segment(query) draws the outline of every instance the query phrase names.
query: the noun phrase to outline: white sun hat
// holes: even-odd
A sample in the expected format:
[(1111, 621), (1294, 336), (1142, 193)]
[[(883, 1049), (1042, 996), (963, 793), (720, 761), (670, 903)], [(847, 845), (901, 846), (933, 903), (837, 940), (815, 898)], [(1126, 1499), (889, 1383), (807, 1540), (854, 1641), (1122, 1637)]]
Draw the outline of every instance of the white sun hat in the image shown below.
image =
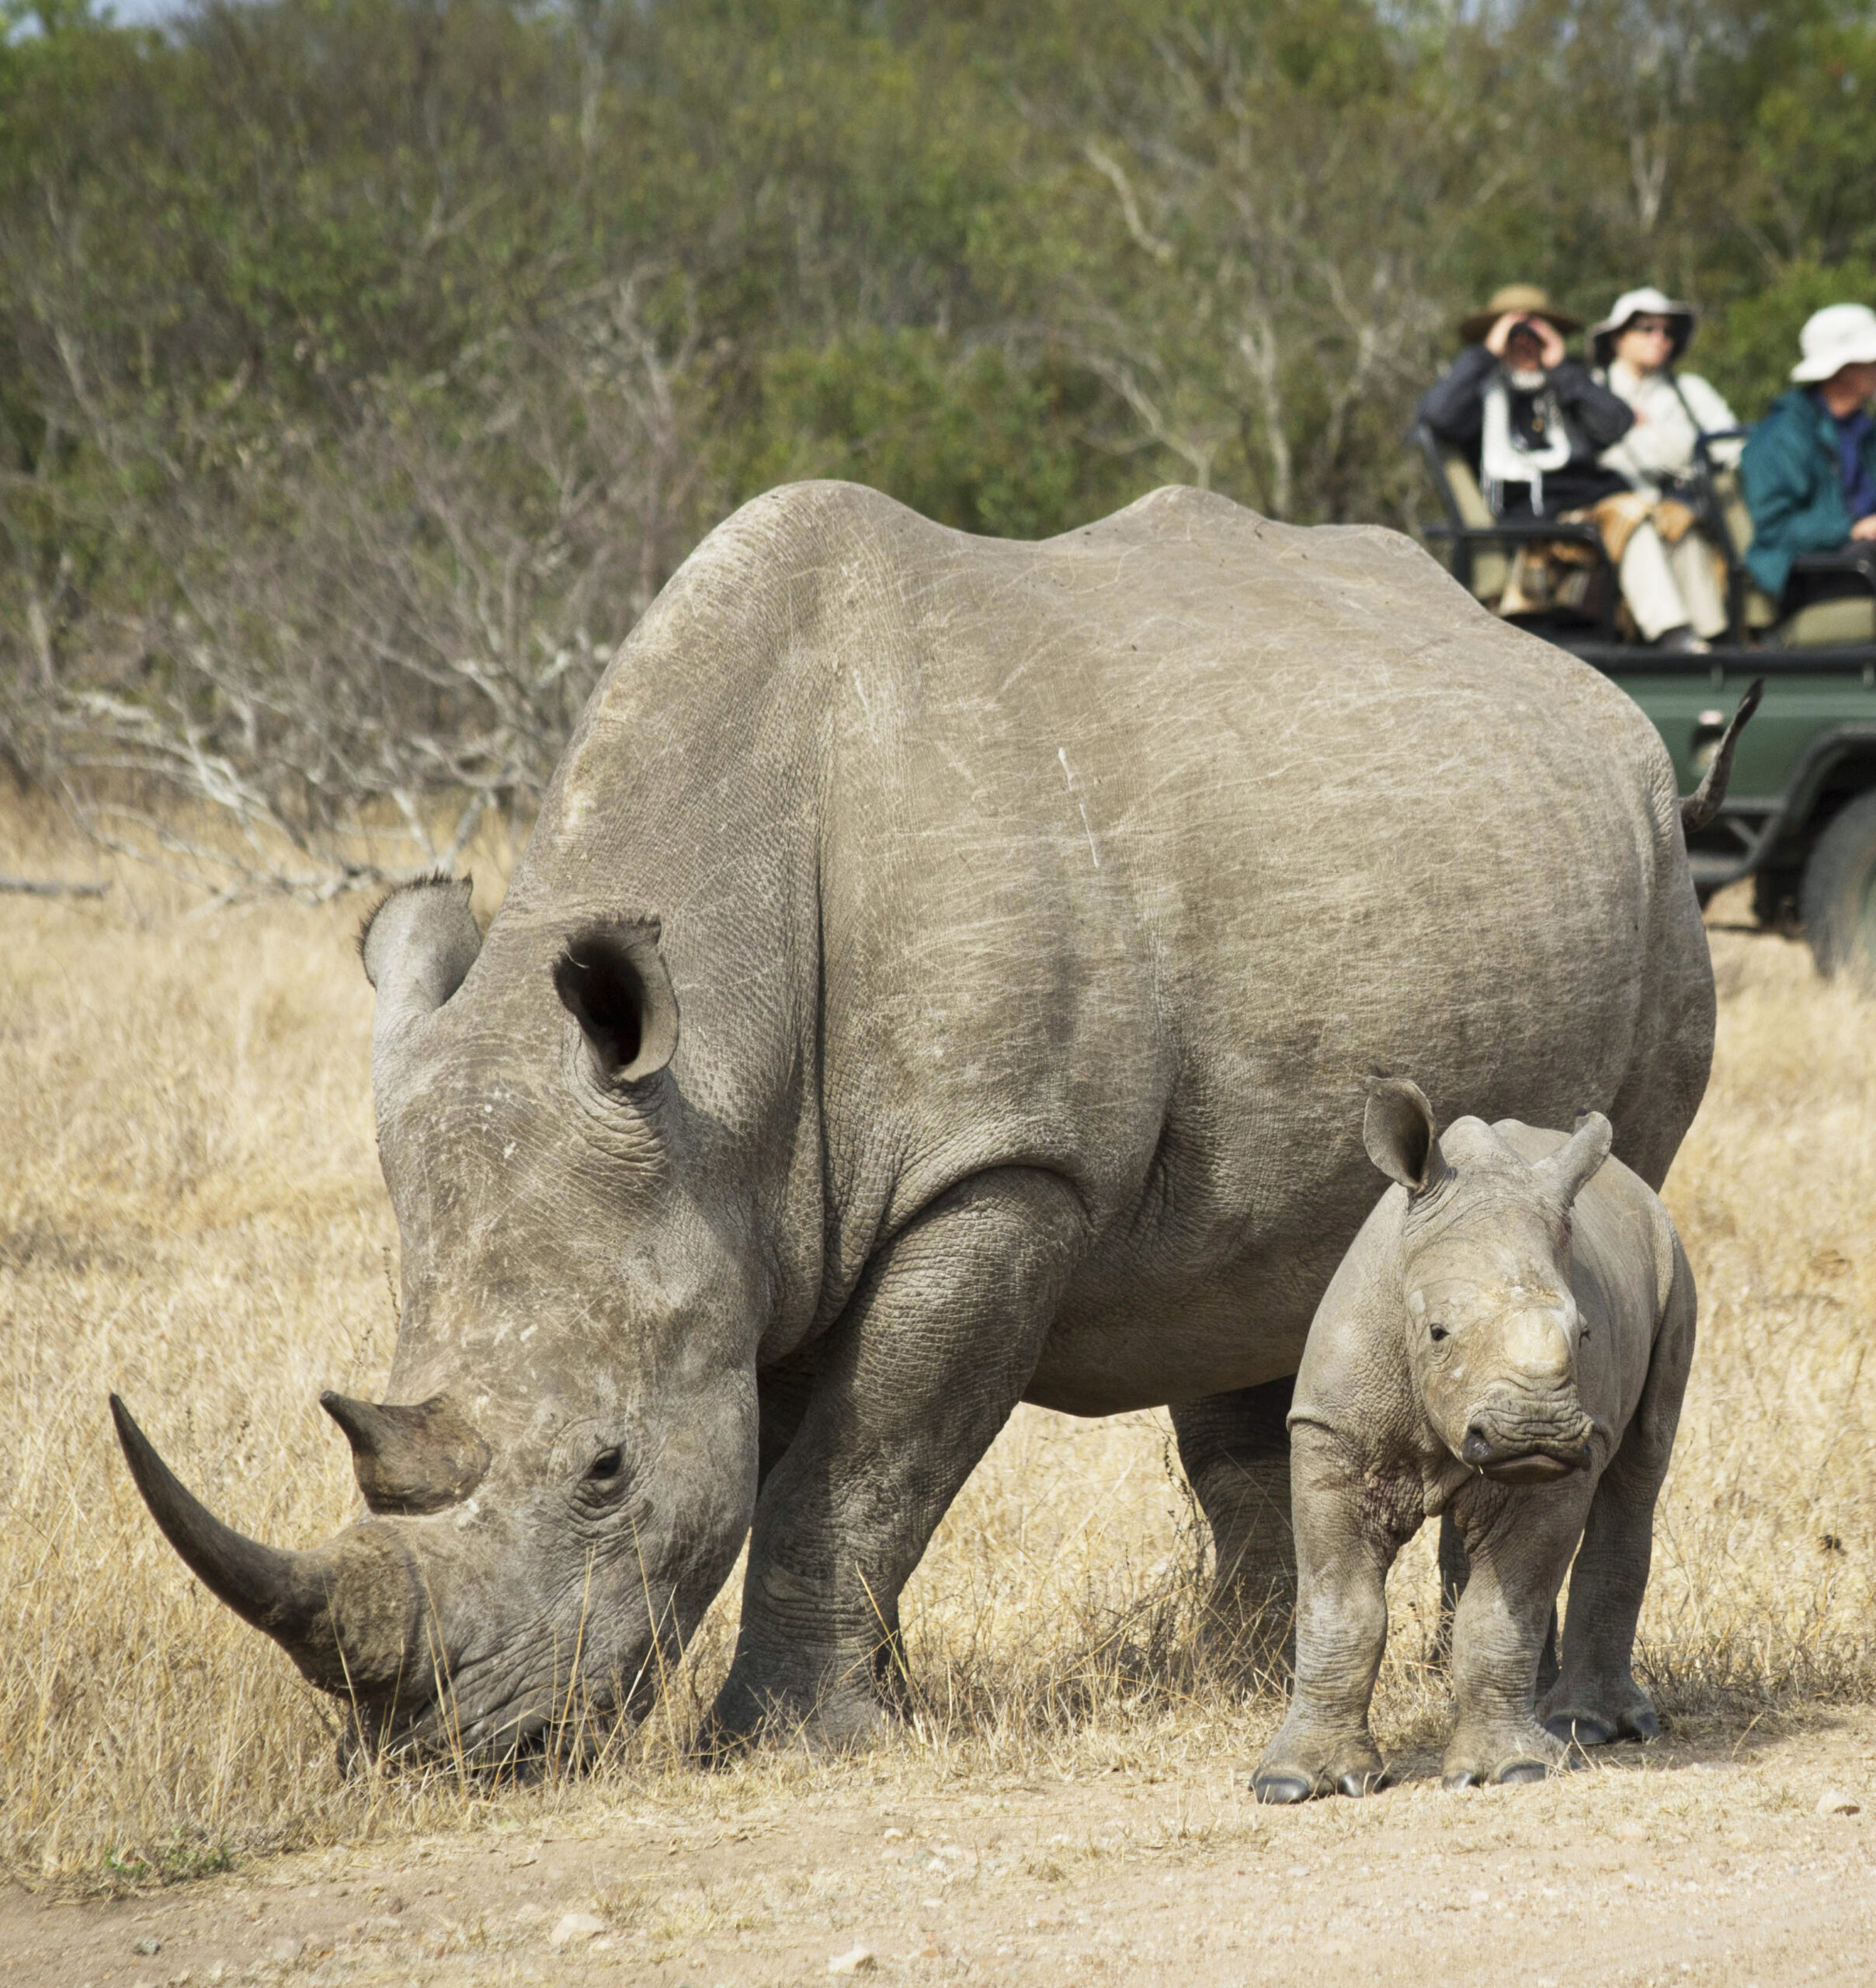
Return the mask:
[(1861, 304), (1846, 303), (1828, 306), (1816, 311), (1806, 321), (1799, 335), (1802, 359), (1791, 370), (1790, 378), (1798, 384), (1813, 384), (1829, 380), (1845, 364), (1876, 363), (1876, 311)]
[(1671, 323), (1672, 356), (1677, 360), (1691, 339), (1697, 316), (1691, 304), (1670, 299), (1656, 287), (1648, 286), (1628, 291), (1617, 299), (1607, 317), (1590, 328), (1593, 362), (1607, 366), (1613, 354), (1616, 338), (1634, 317), (1644, 315), (1666, 316)]

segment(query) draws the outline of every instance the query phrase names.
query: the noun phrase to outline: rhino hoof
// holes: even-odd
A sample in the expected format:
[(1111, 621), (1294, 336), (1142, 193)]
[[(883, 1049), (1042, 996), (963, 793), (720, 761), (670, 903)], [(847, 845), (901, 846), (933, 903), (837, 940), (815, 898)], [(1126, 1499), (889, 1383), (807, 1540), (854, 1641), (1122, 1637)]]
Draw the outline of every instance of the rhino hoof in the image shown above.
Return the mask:
[(1463, 1769), (1443, 1777), (1443, 1787), (1448, 1791), (1457, 1791), (1468, 1789), (1480, 1785), (1480, 1776), (1471, 1769)]
[(1254, 1776), (1252, 1786), (1254, 1796), (1261, 1803), (1291, 1805), (1309, 1800), (1314, 1792), (1313, 1785), (1304, 1777), (1294, 1773), (1281, 1771)]
[(1659, 1738), (1662, 1730), (1659, 1718), (1652, 1710), (1645, 1708), (1625, 1718), (1622, 1723), (1622, 1736), (1644, 1741), (1652, 1741)]
[(1378, 1791), (1384, 1783), (1384, 1775), (1376, 1772), (1360, 1773), (1348, 1771), (1339, 1777), (1336, 1785), (1339, 1792), (1346, 1797), (1360, 1799)]
[(1584, 1748), (1607, 1745), (1614, 1736), (1611, 1729), (1603, 1721), (1593, 1716), (1559, 1715), (1551, 1716), (1545, 1721), (1545, 1729), (1555, 1738), (1566, 1745), (1574, 1743)]
[(1498, 1772), (1495, 1778), (1501, 1785), (1543, 1781), (1549, 1771), (1544, 1762), (1526, 1759), (1512, 1762)]

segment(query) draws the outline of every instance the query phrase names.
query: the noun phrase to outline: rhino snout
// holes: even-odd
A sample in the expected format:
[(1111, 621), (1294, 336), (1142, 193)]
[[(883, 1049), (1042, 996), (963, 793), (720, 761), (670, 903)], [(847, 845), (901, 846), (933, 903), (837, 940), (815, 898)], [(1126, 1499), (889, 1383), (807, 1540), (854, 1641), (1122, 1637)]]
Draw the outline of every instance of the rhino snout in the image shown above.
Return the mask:
[(1564, 1399), (1505, 1399), (1487, 1402), (1468, 1417), (1458, 1454), (1464, 1462), (1493, 1480), (1513, 1485), (1544, 1483), (1558, 1479), (1590, 1465), (1596, 1424), (1575, 1400), (1572, 1389)]

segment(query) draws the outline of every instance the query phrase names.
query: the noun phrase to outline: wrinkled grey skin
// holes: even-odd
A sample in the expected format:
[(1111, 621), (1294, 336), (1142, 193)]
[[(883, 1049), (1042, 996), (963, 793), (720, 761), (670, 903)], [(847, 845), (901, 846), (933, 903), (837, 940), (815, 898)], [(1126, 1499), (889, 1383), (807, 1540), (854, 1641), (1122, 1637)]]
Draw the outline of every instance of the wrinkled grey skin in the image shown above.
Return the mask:
[[(1191, 490), (1162, 490), (1102, 523), (1036, 545), (969, 538), (854, 485), (785, 488), (744, 508), (700, 547), (637, 627), (590, 700), (485, 941), (448, 885), (394, 896), (365, 946), (378, 1003), (373, 1069), (382, 1156), (402, 1241), (402, 1315), (388, 1401), (419, 1406), (360, 1526), (270, 1573), (293, 1603), (243, 1592), (241, 1552), (223, 1541), (212, 1584), (330, 1683), (340, 1659), (368, 1736), (395, 1743), (453, 1736), (484, 1753), (541, 1733), (576, 1687), (600, 1715), (637, 1701), (750, 1541), (738, 1644), (714, 1729), (738, 1736), (774, 1713), (835, 1743), (872, 1731), (891, 1698), (900, 1594), (940, 1517), (1020, 1399), (1092, 1415), (1172, 1402), (1183, 1460), (1215, 1531), (1223, 1606), (1286, 1592), (1288, 1393), (1313, 1309), (1371, 1199), (1350, 1107), (1369, 1072), (1412, 1064), (1437, 1101), (1554, 1118), (1594, 1106), (1642, 1177), (1661, 1179), (1703, 1094), (1713, 1040), (1712, 982), (1666, 754), (1647, 719), (1599, 674), (1488, 616), (1405, 538), (1377, 529), (1291, 529)], [(152, 1504), (199, 1566), (213, 1560), (198, 1508), (179, 1504), (126, 1436)]]
[[(1451, 1663), (1457, 1719), (1443, 1760), (1448, 1787), (1541, 1778), (1571, 1740), (1586, 1746), (1658, 1733), (1656, 1715), (1630, 1670), (1634, 1633), (1649, 1572), (1654, 1505), (1669, 1464), (1695, 1336), (1695, 1286), (1672, 1224), (1655, 1194), (1609, 1152), (1609, 1121), (1590, 1113), (1570, 1135), (1465, 1117), (1437, 1138), (1430, 1107), (1414, 1084), (1394, 1079), (1373, 1086), (1364, 1129), (1371, 1157), (1393, 1180), (1338, 1269), (1311, 1326), (1291, 1418), (1298, 1582), (1296, 1672), (1289, 1714), (1252, 1776), (1259, 1799), (1285, 1802), (1378, 1787), (1384, 1770), (1368, 1728), (1369, 1702), (1388, 1632), (1383, 1583), (1396, 1554), (1428, 1517), (1449, 1512), (1464, 1538), (1471, 1570), (1454, 1621)], [(1540, 1651), (1572, 1554), (1576, 1554), (1559, 1675), (1533, 1716)]]

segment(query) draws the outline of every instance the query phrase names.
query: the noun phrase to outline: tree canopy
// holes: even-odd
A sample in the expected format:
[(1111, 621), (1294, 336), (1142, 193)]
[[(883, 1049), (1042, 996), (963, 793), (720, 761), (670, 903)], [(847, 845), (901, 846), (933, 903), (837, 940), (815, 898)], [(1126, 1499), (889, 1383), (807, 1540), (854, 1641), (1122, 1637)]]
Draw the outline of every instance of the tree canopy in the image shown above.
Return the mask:
[(1457, 318), (1503, 281), (1535, 280), (1588, 317), (1642, 281), (1694, 299), (1704, 316), (1692, 358), (1749, 419), (1779, 390), (1810, 309), (1876, 290), (1876, 5), (1851, 0), (296, 0), (200, 5), (162, 29), (119, 27), (78, 0), (11, 1), (0, 55), (0, 745), (23, 773), (77, 759), (216, 771), (236, 804), (312, 829), (358, 801), (448, 787), (500, 799), (537, 787), (597, 668), (692, 543), (735, 503), (786, 478), (853, 476), (964, 529), (1027, 537), (1059, 531), (1169, 479), (1203, 482), (1278, 516), (1410, 523), (1427, 499), (1402, 439), (1416, 393), (1453, 353)]

